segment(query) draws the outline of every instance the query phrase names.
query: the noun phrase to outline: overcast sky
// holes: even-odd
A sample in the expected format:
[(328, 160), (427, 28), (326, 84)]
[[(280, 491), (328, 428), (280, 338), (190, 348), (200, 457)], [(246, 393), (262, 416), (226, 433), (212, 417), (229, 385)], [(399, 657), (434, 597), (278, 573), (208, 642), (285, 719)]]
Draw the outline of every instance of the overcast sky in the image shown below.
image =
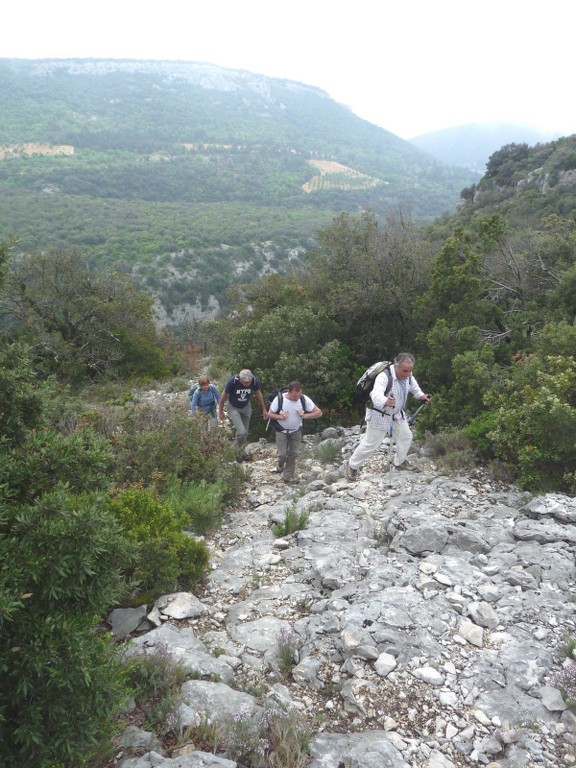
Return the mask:
[(25, 2), (8, 1), (2, 9), (1, 58), (96, 58), (176, 60), (200, 61), (275, 77), (286, 78), (319, 87), (337, 101), (350, 107), (355, 114), (404, 138), (444, 128), (476, 122), (516, 122), (556, 133), (576, 134), (576, 109), (573, 98), (575, 6), (571, 0), (550, 0), (532, 5), (523, 0), (400, 0), (359, 0), (339, 3), (333, 0), (166, 0), (152, 4), (137, 0), (100, 0), (96, 4), (74, 0), (32, 0)]

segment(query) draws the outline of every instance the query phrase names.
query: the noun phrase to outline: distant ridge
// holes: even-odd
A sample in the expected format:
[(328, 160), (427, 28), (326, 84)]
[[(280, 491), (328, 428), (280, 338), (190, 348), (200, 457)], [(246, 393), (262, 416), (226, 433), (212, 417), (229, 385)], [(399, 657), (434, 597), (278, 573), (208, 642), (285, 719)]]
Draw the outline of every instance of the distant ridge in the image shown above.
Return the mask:
[(561, 133), (546, 133), (525, 125), (509, 123), (474, 123), (449, 128), (419, 135), (409, 139), (410, 142), (439, 160), (450, 165), (465, 168), (483, 175), (488, 158), (503, 146), (512, 143), (525, 143), (532, 146), (538, 143), (545, 143), (560, 137)]

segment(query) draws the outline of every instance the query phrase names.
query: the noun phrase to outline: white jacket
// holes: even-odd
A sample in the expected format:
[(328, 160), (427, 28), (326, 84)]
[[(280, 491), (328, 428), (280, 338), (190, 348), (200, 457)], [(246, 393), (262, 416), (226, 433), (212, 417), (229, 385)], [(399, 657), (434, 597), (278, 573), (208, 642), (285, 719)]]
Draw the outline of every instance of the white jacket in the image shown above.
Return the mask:
[[(404, 380), (399, 380), (396, 376), (394, 365), (389, 368), (392, 376), (392, 387), (387, 396), (385, 390), (388, 383), (388, 374), (385, 370), (376, 377), (371, 395), (372, 403), (377, 410), (366, 408), (365, 420), (370, 423), (372, 428), (389, 431), (391, 420), (401, 420), (406, 417), (403, 413), (409, 393), (419, 400), (426, 395), (421, 389), (413, 375)], [(396, 402), (394, 407), (385, 408), (385, 402), (392, 394)], [(378, 411), (385, 411), (384, 415)]]

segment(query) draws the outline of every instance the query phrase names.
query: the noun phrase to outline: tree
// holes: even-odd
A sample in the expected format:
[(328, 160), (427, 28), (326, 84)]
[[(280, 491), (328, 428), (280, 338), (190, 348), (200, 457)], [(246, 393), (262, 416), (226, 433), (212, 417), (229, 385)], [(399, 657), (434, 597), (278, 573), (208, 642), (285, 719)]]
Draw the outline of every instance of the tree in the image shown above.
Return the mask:
[(495, 338), (515, 337), (521, 342), (529, 341), (534, 330), (543, 325), (550, 310), (557, 315), (559, 308), (554, 298), (567, 273), (567, 267), (573, 263), (576, 246), (574, 226), (555, 217), (548, 217), (543, 231), (527, 231), (510, 237), (506, 221), (498, 214), (479, 219), (478, 226), (483, 254), (483, 277), (486, 284), (486, 297), (501, 308), (501, 319), (505, 329), (501, 333), (495, 332)]
[(345, 213), (338, 216), (330, 226), (319, 232), (320, 247), (311, 256), (304, 274), (303, 283), (314, 306), (320, 307), (338, 326), (338, 339), (353, 351), (358, 361), (364, 365), (381, 357), (388, 357), (401, 350), (413, 336), (412, 303), (424, 288), (427, 278), (425, 245), (416, 235), (409, 218), (400, 213), (387, 217), (384, 228), (379, 225), (373, 213), (369, 211), (357, 218)]
[(520, 144), (512, 143), (503, 147), (491, 155), (487, 164), (485, 178), (496, 178), (500, 184), (510, 183), (513, 173), (521, 168), (521, 162), (529, 157), (530, 147), (525, 143)]
[(104, 273), (95, 271), (84, 256), (76, 252), (50, 251), (14, 257), (10, 262), (5, 295), (2, 302), (3, 311), (13, 321), (12, 332), (30, 342), (35, 357), (46, 370), (55, 370), (61, 378), (76, 380), (129, 373), (145, 373), (153, 376), (165, 374), (168, 370), (161, 351), (156, 344), (156, 334), (152, 314), (152, 298), (136, 289), (130, 277), (122, 273)]
[(488, 407), (497, 414), (496, 425), (489, 435), (493, 442), (495, 454), (513, 468), (522, 487), (538, 492), (547, 492), (561, 490), (572, 494), (576, 493), (576, 389), (576, 363), (573, 357), (542, 355), (518, 358), (516, 365), (510, 368), (510, 374), (505, 385), (492, 390), (486, 398)]

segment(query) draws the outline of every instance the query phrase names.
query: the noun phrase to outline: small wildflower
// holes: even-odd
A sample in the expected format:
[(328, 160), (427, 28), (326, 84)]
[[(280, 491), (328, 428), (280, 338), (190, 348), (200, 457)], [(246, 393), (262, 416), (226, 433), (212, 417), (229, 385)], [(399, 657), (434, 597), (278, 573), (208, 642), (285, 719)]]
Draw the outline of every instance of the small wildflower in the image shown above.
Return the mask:
[(571, 708), (576, 708), (576, 663), (568, 662), (561, 669), (551, 676), (551, 683), (560, 690), (567, 705)]

